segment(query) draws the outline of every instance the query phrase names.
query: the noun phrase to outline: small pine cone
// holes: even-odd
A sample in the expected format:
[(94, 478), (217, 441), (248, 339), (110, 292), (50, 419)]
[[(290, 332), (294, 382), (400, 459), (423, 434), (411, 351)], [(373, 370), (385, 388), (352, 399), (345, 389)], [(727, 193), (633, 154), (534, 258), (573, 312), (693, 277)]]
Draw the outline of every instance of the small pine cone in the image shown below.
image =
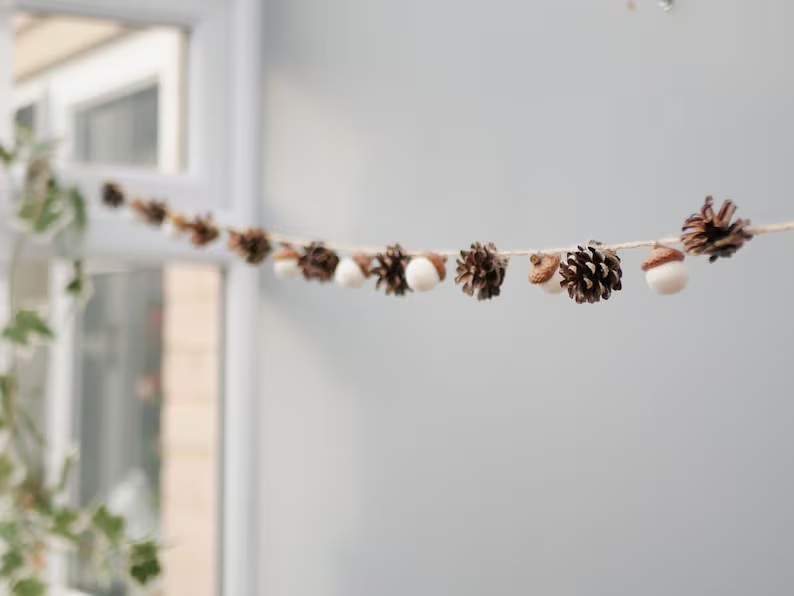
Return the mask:
[(190, 242), (197, 247), (203, 247), (217, 239), (220, 234), (220, 230), (213, 220), (211, 214), (204, 217), (200, 216), (195, 217), (192, 221), (188, 222), (185, 227), (191, 232)]
[(402, 296), (413, 290), (408, 285), (406, 279), (405, 270), (410, 259), (399, 244), (387, 247), (385, 253), (378, 253), (375, 257), (377, 263), (371, 270), (371, 274), (378, 277), (375, 288), (378, 289), (383, 285), (385, 288), (386, 295), (394, 294), (396, 296)]
[(497, 249), (493, 243), (486, 244), (474, 243), (469, 251), (461, 251), (461, 257), (456, 261), (457, 265), (455, 283), (463, 285), (463, 292), (471, 296), (477, 291), (477, 300), (490, 299), (500, 294), (500, 289), (505, 277), (507, 264), (507, 259), (499, 255)]
[(137, 199), (131, 203), (130, 208), (134, 214), (142, 219), (146, 223), (153, 226), (161, 226), (167, 217), (169, 213), (167, 205), (164, 201)]
[(266, 233), (261, 229), (250, 229), (243, 231), (230, 231), (227, 245), (230, 250), (245, 260), (248, 264), (257, 264), (262, 262), (268, 255), (272, 248)]
[(339, 258), (336, 253), (326, 248), (322, 242), (313, 242), (305, 248), (304, 253), (298, 260), (298, 266), (302, 272), (305, 280), (316, 280), (322, 283), (325, 283), (332, 280), (337, 266), (339, 262)]
[(577, 304), (590, 303), (595, 303), (603, 299), (608, 301), (613, 291), (622, 290), (620, 258), (612, 251), (600, 248), (598, 244), (594, 243), (587, 247), (579, 246), (577, 251), (567, 253), (567, 262), (560, 263), (560, 272), (563, 278), (560, 283), (561, 287), (567, 287), (569, 297), (575, 299)]
[(738, 219), (731, 224), (731, 220), (736, 210), (736, 206), (729, 200), (724, 202), (716, 216), (712, 208), (713, 198), (708, 196), (699, 214), (694, 214), (686, 220), (682, 229), (686, 233), (682, 234), (682, 242), (686, 253), (690, 255), (710, 255), (709, 261), (713, 263), (720, 257), (729, 258), (748, 241), (752, 239), (752, 235), (745, 230), (750, 224), (750, 220)]
[(124, 189), (119, 184), (112, 182), (107, 182), (103, 185), (101, 195), (103, 204), (108, 207), (113, 208), (119, 208), (126, 202), (126, 195)]

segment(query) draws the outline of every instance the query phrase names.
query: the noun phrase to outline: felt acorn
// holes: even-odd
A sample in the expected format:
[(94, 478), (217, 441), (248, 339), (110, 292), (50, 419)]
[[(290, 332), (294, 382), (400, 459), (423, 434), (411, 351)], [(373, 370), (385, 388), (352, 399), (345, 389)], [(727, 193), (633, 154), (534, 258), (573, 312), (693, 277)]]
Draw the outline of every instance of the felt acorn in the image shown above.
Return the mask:
[(366, 279), (369, 278), (371, 258), (364, 255), (355, 255), (351, 257), (346, 257), (340, 260), (336, 268), (334, 275), (334, 279), (338, 286), (353, 289), (357, 289), (361, 287)]
[(559, 270), (560, 262), (560, 255), (533, 255), (529, 258), (533, 266), (528, 275), (528, 279), (531, 284), (540, 286), (543, 291), (550, 294), (561, 294), (565, 289), (562, 285), (563, 277)]
[(675, 249), (663, 246), (657, 246), (652, 249), (648, 257), (641, 265), (642, 270), (646, 272), (646, 280), (650, 288), (659, 294), (665, 295), (676, 294), (686, 287), (689, 277), (688, 267), (684, 261), (685, 257), (684, 253)]
[(405, 275), (408, 286), (415, 291), (428, 291), (433, 289), (439, 285), (446, 277), (446, 257), (433, 253), (427, 253), (424, 255), (412, 258), (411, 259), (405, 269)]
[(172, 239), (180, 239), (184, 234), (190, 230), (190, 222), (193, 217), (184, 214), (172, 213), (164, 222), (161, 228), (165, 235)]
[(286, 246), (273, 254), (274, 270), (276, 276), (283, 280), (288, 280), (293, 279), (301, 275), (302, 271), (299, 266), (298, 261), (301, 255), (295, 249), (290, 246)]

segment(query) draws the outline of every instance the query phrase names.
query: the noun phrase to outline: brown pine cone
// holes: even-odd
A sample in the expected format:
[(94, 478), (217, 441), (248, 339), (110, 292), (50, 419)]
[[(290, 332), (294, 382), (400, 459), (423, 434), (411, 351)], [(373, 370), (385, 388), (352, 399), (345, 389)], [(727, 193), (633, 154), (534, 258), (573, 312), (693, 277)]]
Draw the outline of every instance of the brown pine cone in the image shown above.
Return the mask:
[(750, 224), (750, 220), (738, 219), (734, 222), (730, 221), (736, 210), (736, 206), (729, 200), (724, 202), (716, 216), (712, 208), (713, 198), (708, 196), (699, 214), (694, 214), (686, 220), (682, 229), (685, 233), (681, 236), (685, 253), (692, 255), (710, 255), (709, 262), (714, 262), (720, 257), (729, 258), (748, 241), (754, 237), (745, 230)]
[(507, 259), (499, 255), (497, 249), (493, 243), (486, 244), (474, 243), (469, 251), (461, 251), (461, 257), (456, 261), (457, 265), (455, 284), (463, 284), (462, 291), (472, 297), (477, 290), (477, 300), (483, 300), (490, 299), (500, 294), (500, 289), (506, 274)]
[(102, 188), (101, 195), (103, 204), (108, 207), (113, 208), (118, 208), (124, 204), (126, 200), (125, 192), (123, 188), (116, 183), (110, 182), (106, 182)]
[(168, 215), (168, 209), (167, 205), (164, 201), (137, 199), (131, 202), (130, 208), (135, 216), (140, 218), (146, 223), (153, 226), (161, 226)]
[(560, 283), (562, 287), (567, 287), (569, 297), (575, 299), (577, 304), (588, 303), (595, 303), (603, 299), (608, 301), (613, 291), (622, 290), (620, 258), (612, 251), (600, 248), (596, 242), (587, 247), (579, 246), (577, 251), (567, 253), (566, 262), (560, 264), (560, 272), (564, 279)]
[(213, 220), (212, 215), (208, 215), (204, 217), (198, 216), (186, 224), (186, 229), (191, 232), (190, 242), (198, 247), (202, 247), (212, 242), (218, 238), (220, 234), (220, 230)]
[(385, 288), (386, 295), (394, 294), (396, 296), (403, 296), (408, 292), (412, 291), (407, 283), (405, 275), (405, 270), (410, 259), (399, 244), (387, 247), (386, 251), (375, 256), (377, 262), (376, 266), (372, 267), (370, 273), (378, 277), (375, 288), (378, 289), (383, 285)]
[(301, 270), (306, 280), (316, 280), (324, 283), (332, 280), (334, 273), (339, 261), (339, 258), (336, 253), (326, 248), (322, 242), (314, 242), (305, 248), (304, 253), (298, 260), (298, 266)]
[(264, 230), (260, 229), (248, 229), (244, 231), (230, 231), (227, 245), (230, 250), (245, 260), (248, 264), (257, 264), (265, 260), (272, 248), (268, 238)]

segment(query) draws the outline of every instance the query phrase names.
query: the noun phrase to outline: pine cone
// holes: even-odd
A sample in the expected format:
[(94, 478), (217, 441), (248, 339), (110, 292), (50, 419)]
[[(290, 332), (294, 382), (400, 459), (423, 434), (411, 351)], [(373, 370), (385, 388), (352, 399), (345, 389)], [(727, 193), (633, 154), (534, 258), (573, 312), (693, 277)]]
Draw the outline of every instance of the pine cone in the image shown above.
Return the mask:
[(131, 203), (130, 208), (134, 214), (142, 219), (146, 223), (153, 226), (161, 226), (169, 214), (167, 205), (164, 201), (137, 199)]
[(386, 295), (394, 294), (396, 296), (402, 296), (411, 290), (406, 281), (405, 272), (406, 267), (410, 259), (399, 244), (387, 247), (386, 251), (375, 256), (377, 265), (371, 269), (371, 274), (378, 277), (375, 288), (378, 289), (384, 284)]
[(108, 207), (115, 208), (121, 207), (125, 202), (126, 198), (124, 189), (118, 184), (112, 182), (108, 182), (103, 185), (101, 195), (103, 204)]
[(306, 280), (317, 280), (324, 283), (332, 280), (334, 273), (339, 261), (337, 254), (326, 248), (322, 242), (314, 242), (305, 248), (304, 254), (298, 259), (298, 266), (302, 272)]
[(559, 284), (567, 289), (570, 297), (575, 299), (577, 304), (588, 303), (595, 303), (603, 299), (608, 301), (613, 291), (622, 290), (620, 258), (612, 251), (599, 248), (599, 244), (592, 244), (586, 248), (579, 246), (577, 251), (567, 253), (567, 263), (560, 263), (560, 272), (564, 279)]
[(272, 247), (266, 234), (263, 229), (249, 229), (244, 231), (230, 231), (227, 244), (228, 248), (242, 258), (249, 264), (256, 264), (260, 263), (267, 257), (270, 252)]
[(213, 220), (212, 215), (208, 215), (204, 217), (198, 216), (186, 224), (186, 229), (190, 231), (191, 235), (190, 239), (191, 243), (198, 247), (202, 247), (210, 243), (218, 238), (220, 234), (220, 230)]
[(729, 200), (724, 202), (719, 212), (715, 215), (712, 207), (713, 198), (708, 196), (699, 214), (694, 214), (686, 220), (682, 229), (686, 233), (682, 235), (682, 242), (686, 253), (692, 255), (699, 255), (706, 254), (710, 255), (709, 262), (714, 262), (720, 257), (729, 258), (748, 241), (752, 239), (752, 235), (744, 229), (750, 225), (750, 220), (738, 219), (733, 223), (729, 222), (736, 211), (736, 206)]
[(471, 296), (477, 291), (477, 300), (490, 299), (500, 294), (500, 289), (506, 274), (507, 259), (499, 255), (497, 249), (493, 243), (484, 244), (474, 243), (469, 251), (461, 251), (461, 257), (456, 261), (457, 265), (455, 284), (463, 284), (463, 292)]

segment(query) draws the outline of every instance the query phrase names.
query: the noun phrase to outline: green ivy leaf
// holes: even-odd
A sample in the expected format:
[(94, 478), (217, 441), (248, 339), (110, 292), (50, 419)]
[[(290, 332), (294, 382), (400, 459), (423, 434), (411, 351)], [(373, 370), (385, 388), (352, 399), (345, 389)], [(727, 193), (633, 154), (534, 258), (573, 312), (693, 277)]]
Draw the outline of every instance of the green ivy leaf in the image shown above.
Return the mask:
[[(11, 410), (11, 403), (15, 386), (13, 378), (9, 375), (0, 375), (0, 402), (2, 405), (2, 412), (8, 414)], [(2, 422), (2, 427), (5, 427), (9, 420), (3, 419)]]
[(15, 344), (26, 347), (31, 345), (35, 340), (44, 341), (54, 339), (54, 334), (49, 326), (36, 311), (23, 309), (18, 311), (13, 318), (12, 322), (3, 330), (2, 337)]
[(64, 213), (64, 200), (63, 191), (50, 179), (49, 187), (45, 196), (41, 197), (28, 197), (20, 203), (17, 209), (16, 218), (25, 228), (36, 234), (43, 234), (52, 230), (62, 220)]
[(13, 544), (19, 541), (20, 527), (16, 521), (7, 521), (3, 522), (0, 522), (0, 539), (7, 544)]
[(73, 277), (66, 286), (65, 291), (67, 294), (79, 300), (84, 305), (90, 299), (92, 292), (92, 286), (90, 280), (86, 275), (82, 260), (78, 259), (73, 261), (74, 272)]
[(19, 581), (14, 584), (12, 591), (13, 596), (45, 596), (47, 589), (45, 584), (38, 579), (33, 577), (26, 578)]
[(72, 295), (79, 295), (82, 293), (84, 285), (82, 277), (75, 277), (69, 282), (65, 288), (65, 293)]
[(58, 482), (55, 489), (59, 493), (66, 490), (73, 466), (76, 463), (77, 455), (74, 451), (70, 451), (64, 459), (62, 464)]
[(2, 144), (0, 144), (0, 161), (3, 165), (7, 167), (11, 165), (16, 161), (17, 157), (17, 151), (14, 149), (8, 149)]
[(0, 454), (0, 492), (6, 491), (9, 487), (15, 470), (15, 466), (8, 454)]
[(92, 518), (92, 522), (95, 528), (105, 535), (109, 541), (114, 546), (118, 546), (123, 538), (125, 527), (125, 521), (122, 517), (111, 514), (103, 504), (97, 509)]
[(66, 190), (66, 198), (73, 212), (74, 218), (73, 222), (78, 231), (82, 232), (86, 229), (88, 222), (87, 210), (85, 197), (77, 187), (71, 187)]
[(51, 528), (51, 532), (56, 535), (66, 538), (72, 541), (76, 542), (78, 538), (74, 531), (73, 527), (79, 518), (79, 513), (75, 510), (67, 507), (63, 507), (56, 510), (52, 516), (52, 520), (53, 524)]
[(24, 566), (24, 556), (18, 549), (11, 549), (4, 553), (4, 554), (0, 560), (0, 576), (8, 578)]
[(162, 570), (158, 557), (158, 547), (156, 543), (152, 541), (138, 543), (133, 545), (130, 558), (130, 575), (142, 585), (159, 576)]

